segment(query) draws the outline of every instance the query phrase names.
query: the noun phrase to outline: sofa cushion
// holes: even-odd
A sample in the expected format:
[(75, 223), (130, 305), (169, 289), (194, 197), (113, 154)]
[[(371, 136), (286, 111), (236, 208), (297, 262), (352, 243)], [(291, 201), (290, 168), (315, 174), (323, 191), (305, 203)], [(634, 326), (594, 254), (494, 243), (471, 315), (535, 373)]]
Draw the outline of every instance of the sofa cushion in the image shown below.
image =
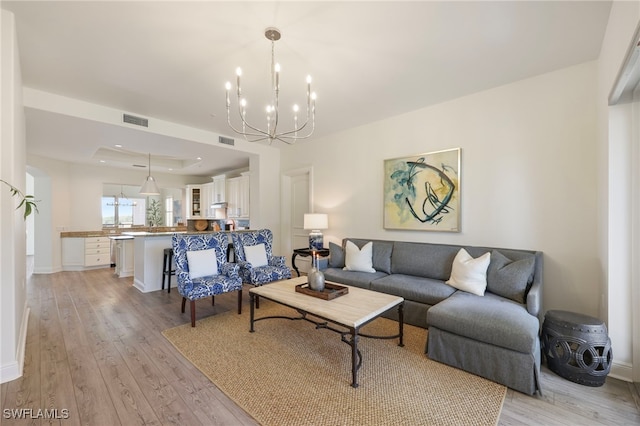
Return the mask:
[(483, 296), (487, 285), (487, 271), (492, 255), (488, 252), (477, 258), (473, 258), (464, 248), (461, 248), (455, 257), (452, 266), (451, 278), (445, 283), (453, 287), (479, 296)]
[(344, 251), (342, 247), (334, 243), (329, 243), (330, 256), (329, 257), (329, 266), (333, 268), (342, 268), (345, 266), (344, 259)]
[(427, 322), (429, 326), (478, 341), (524, 353), (531, 353), (536, 347), (536, 342), (538, 338), (539, 324), (538, 318), (528, 313), (524, 305), (502, 297), (488, 293), (483, 297), (464, 292), (457, 292), (447, 299), (430, 308), (427, 314)]
[(373, 242), (373, 259), (372, 257), (373, 268), (377, 271), (385, 272), (387, 274), (391, 274), (391, 257), (394, 244), (390, 241), (378, 240), (368, 240), (351, 238), (347, 238), (342, 242), (346, 245), (346, 241), (351, 241), (360, 248), (369, 242)]
[(376, 291), (402, 297), (407, 300), (432, 305), (439, 303), (453, 294), (456, 290), (452, 287), (439, 280), (400, 274), (393, 274), (371, 281), (370, 289)]
[(373, 266), (372, 260), (373, 256), (373, 244), (369, 242), (359, 249), (352, 241), (347, 241), (345, 245), (345, 266), (343, 269), (347, 271), (369, 272), (371, 273), (376, 272)]
[(376, 272), (372, 273), (352, 271), (346, 271), (341, 268), (328, 268), (323, 271), (325, 277), (325, 281), (334, 282), (357, 287), (362, 288), (369, 289), (371, 281), (388, 275), (383, 272)]
[(453, 260), (461, 246), (454, 246), (422, 243), (394, 242), (391, 258), (391, 272), (394, 274), (402, 274), (430, 278), (444, 281), (449, 279), (451, 274)]
[(488, 269), (487, 276), (487, 289), (492, 292), (520, 303), (525, 303), (525, 295), (534, 271), (535, 259), (534, 255), (515, 261), (510, 259), (497, 250), (491, 251), (491, 262)]

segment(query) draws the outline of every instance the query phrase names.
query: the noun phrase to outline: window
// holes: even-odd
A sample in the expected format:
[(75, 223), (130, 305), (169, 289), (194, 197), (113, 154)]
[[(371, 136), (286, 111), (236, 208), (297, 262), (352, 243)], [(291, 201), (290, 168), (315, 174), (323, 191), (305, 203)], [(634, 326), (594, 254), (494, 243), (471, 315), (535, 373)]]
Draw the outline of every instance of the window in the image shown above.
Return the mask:
[(173, 211), (173, 204), (174, 206), (173, 198), (174, 197), (170, 196), (165, 199), (165, 226), (173, 226), (174, 222)]
[(122, 198), (115, 196), (102, 196), (102, 223), (103, 227), (127, 226), (145, 225), (146, 215), (146, 199), (142, 198)]
[(116, 202), (115, 204), (116, 197), (106, 197), (102, 196), (102, 227), (111, 227), (115, 226), (116, 222)]

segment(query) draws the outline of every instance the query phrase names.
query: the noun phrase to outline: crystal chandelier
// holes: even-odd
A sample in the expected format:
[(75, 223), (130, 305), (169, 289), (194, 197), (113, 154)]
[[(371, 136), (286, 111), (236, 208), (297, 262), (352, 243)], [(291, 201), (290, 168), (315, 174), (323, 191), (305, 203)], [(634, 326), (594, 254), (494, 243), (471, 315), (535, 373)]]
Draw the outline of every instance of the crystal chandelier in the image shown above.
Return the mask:
[(290, 145), (298, 140), (310, 137), (315, 129), (315, 104), (316, 96), (315, 92), (311, 92), (311, 77), (307, 75), (306, 113), (303, 120), (299, 120), (298, 116), (300, 109), (298, 105), (293, 105), (293, 128), (285, 131), (278, 129), (280, 118), (279, 109), (280, 65), (275, 62), (274, 48), (275, 42), (281, 38), (281, 32), (276, 28), (270, 27), (265, 30), (265, 37), (271, 41), (271, 86), (272, 95), (271, 104), (266, 106), (266, 131), (247, 123), (246, 116), (247, 101), (242, 96), (241, 83), (242, 69), (237, 67), (236, 74), (236, 87), (238, 112), (241, 123), (241, 129), (237, 129), (231, 122), (231, 111), (230, 91), (232, 87), (230, 82), (226, 82), (226, 99), (227, 121), (233, 131), (243, 136), (248, 142), (258, 142), (268, 140), (270, 144), (276, 139)]

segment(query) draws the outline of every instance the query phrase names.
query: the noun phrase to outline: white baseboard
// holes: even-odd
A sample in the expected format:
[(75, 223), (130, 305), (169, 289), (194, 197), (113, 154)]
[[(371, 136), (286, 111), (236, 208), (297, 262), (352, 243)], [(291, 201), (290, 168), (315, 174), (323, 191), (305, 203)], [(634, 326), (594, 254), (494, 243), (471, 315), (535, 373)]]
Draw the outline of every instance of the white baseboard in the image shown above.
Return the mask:
[(18, 378), (22, 376), (23, 372), (27, 335), (28, 324), (30, 309), (25, 303), (25, 307), (23, 311), (23, 315), (20, 328), (20, 331), (15, 360), (7, 364), (0, 366), (0, 383), (4, 383)]
[(62, 272), (62, 267), (54, 267), (56, 268), (50, 267), (46, 267), (48, 268), (34, 268), (33, 274), (51, 274), (55, 273)]
[(8, 382), (16, 379), (20, 377), (22, 373), (20, 366), (17, 361), (13, 361), (13, 362), (0, 366), (0, 383)]
[(149, 292), (145, 290), (145, 284), (138, 279), (134, 278), (134, 287), (139, 290), (139, 291), (144, 293)]
[(609, 376), (623, 381), (629, 382), (633, 382), (633, 367), (631, 364), (623, 362), (617, 362), (613, 361), (609, 375)]

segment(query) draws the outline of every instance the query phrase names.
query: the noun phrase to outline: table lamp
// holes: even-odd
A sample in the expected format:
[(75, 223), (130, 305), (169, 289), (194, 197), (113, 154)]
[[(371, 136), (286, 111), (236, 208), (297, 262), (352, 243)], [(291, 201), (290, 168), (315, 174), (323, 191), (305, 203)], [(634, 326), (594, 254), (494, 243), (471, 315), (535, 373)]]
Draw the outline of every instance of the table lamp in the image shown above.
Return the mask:
[(312, 213), (314, 214), (304, 214), (304, 229), (312, 231), (309, 234), (309, 249), (323, 249), (323, 235), (321, 230), (328, 228), (328, 215), (319, 213), (318, 214)]

